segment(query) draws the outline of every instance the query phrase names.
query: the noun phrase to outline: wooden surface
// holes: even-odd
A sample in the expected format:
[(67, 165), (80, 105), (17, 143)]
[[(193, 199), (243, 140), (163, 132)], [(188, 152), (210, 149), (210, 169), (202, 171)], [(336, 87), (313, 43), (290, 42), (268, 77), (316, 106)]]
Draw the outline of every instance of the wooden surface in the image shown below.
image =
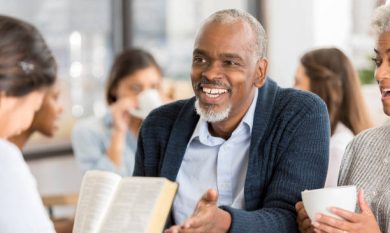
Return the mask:
[(42, 198), (44, 205), (48, 207), (56, 206), (61, 205), (77, 205), (78, 197), (78, 193), (70, 193), (68, 194), (55, 195), (43, 196)]

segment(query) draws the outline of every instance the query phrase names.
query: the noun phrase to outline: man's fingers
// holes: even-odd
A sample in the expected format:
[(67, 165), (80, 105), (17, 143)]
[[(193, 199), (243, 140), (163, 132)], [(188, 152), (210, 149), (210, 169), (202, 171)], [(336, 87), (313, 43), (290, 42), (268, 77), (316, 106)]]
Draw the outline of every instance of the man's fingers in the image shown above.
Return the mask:
[(196, 228), (201, 226), (202, 224), (202, 217), (200, 216), (201, 217), (195, 216), (188, 218), (184, 223), (182, 226), (182, 229), (192, 228)]
[(217, 203), (218, 199), (218, 192), (216, 190), (212, 189), (208, 189), (206, 193), (202, 196), (201, 200), (205, 201), (206, 202)]
[(176, 225), (172, 226), (168, 229), (163, 232), (165, 233), (179, 233), (180, 227), (179, 225)]

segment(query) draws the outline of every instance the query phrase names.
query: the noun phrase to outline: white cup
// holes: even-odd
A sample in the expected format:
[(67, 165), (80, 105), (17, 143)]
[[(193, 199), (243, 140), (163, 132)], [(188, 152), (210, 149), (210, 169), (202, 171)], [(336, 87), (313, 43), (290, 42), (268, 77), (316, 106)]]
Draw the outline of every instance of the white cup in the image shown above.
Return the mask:
[(347, 210), (353, 212), (355, 211), (357, 199), (356, 186), (340, 186), (338, 187), (332, 187), (320, 189), (312, 190), (306, 190), (301, 193), (304, 206), (307, 213), (309, 217), (312, 221), (315, 220), (315, 215), (320, 213), (332, 216), (341, 219), (341, 218), (333, 214), (329, 210), (330, 207), (335, 207)]
[(137, 98), (138, 102), (138, 107), (129, 109), (130, 114), (139, 118), (144, 119), (145, 119), (148, 114), (153, 110), (158, 107), (162, 105), (162, 103), (160, 95), (158, 91), (154, 89), (150, 89), (142, 92), (138, 94)]

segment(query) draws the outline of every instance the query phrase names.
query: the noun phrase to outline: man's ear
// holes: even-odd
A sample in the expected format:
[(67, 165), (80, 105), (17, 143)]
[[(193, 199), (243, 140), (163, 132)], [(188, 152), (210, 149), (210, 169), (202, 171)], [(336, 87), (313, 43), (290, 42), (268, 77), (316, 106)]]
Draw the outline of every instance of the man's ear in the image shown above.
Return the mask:
[(263, 86), (266, 80), (266, 76), (268, 65), (268, 60), (265, 58), (260, 58), (256, 65), (256, 76), (253, 84), (254, 84), (255, 87), (259, 88)]

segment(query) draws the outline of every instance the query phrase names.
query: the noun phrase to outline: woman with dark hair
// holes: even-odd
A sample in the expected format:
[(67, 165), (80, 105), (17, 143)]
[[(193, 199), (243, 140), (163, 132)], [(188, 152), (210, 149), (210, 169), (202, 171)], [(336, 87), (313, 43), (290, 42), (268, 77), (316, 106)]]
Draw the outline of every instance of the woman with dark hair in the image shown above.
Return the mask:
[(134, 168), (136, 145), (139, 129), (143, 119), (148, 113), (148, 111), (138, 111), (140, 97), (147, 93), (153, 94), (159, 98), (158, 91), (161, 83), (162, 75), (160, 68), (150, 53), (140, 49), (131, 49), (123, 52), (116, 58), (111, 70), (107, 83), (106, 90), (106, 99), (109, 106), (109, 110), (103, 118), (99, 118), (93, 117), (85, 119), (77, 123), (73, 131), (73, 148), (77, 159), (83, 172), (92, 169), (104, 170), (118, 173), (124, 176), (131, 176)]
[(60, 92), (60, 88), (58, 82), (45, 90), (43, 100), (40, 108), (35, 113), (30, 127), (23, 131), (19, 134), (9, 138), (9, 141), (15, 144), (21, 151), (31, 136), (36, 132), (37, 132), (47, 137), (53, 137), (55, 132), (58, 128), (58, 120), (60, 115), (63, 111), (63, 107), (58, 100)]
[(354, 136), (366, 129), (373, 127), (366, 109), (360, 87), (360, 83), (357, 74), (348, 58), (343, 52), (336, 48), (323, 48), (310, 51), (303, 55), (298, 66), (295, 79), (295, 87), (304, 90), (313, 92), (322, 98), (327, 106), (330, 120), (331, 130), (330, 150), (328, 172), (325, 184), (325, 187), (337, 186), (337, 182), (340, 166), (345, 149)]
[(36, 186), (36, 182), (23, 158), (19, 149), (13, 144), (8, 141), (9, 138), (27, 129), (31, 124), (34, 114), (40, 107), (46, 90), (55, 82), (57, 69), (55, 61), (50, 50), (42, 37), (35, 27), (17, 19), (5, 16), (0, 16), (0, 131), (0, 183), (2, 191), (0, 195), (0, 203), (2, 214), (0, 214), (0, 233), (43, 232), (54, 232), (53, 225), (49, 218), (43, 205)]
[[(338, 218), (323, 214), (317, 214), (315, 218), (310, 221), (303, 206), (297, 209), (298, 215), (297, 222), (301, 233), (317, 232), (328, 233), (338, 232), (343, 233), (390, 233), (390, 126), (386, 125), (379, 127), (367, 130), (355, 137), (348, 147), (344, 155), (338, 182), (339, 185), (356, 185), (360, 190), (358, 194), (358, 208), (356, 212), (352, 212), (342, 209), (330, 207), (330, 211), (340, 217)], [(374, 49), (375, 55), (373, 59), (376, 65), (375, 74), (375, 78), (378, 84), (384, 111), (386, 115), (390, 116), (390, 12), (390, 5), (385, 5), (377, 8), (373, 17), (372, 24), (376, 34), (376, 44)]]

